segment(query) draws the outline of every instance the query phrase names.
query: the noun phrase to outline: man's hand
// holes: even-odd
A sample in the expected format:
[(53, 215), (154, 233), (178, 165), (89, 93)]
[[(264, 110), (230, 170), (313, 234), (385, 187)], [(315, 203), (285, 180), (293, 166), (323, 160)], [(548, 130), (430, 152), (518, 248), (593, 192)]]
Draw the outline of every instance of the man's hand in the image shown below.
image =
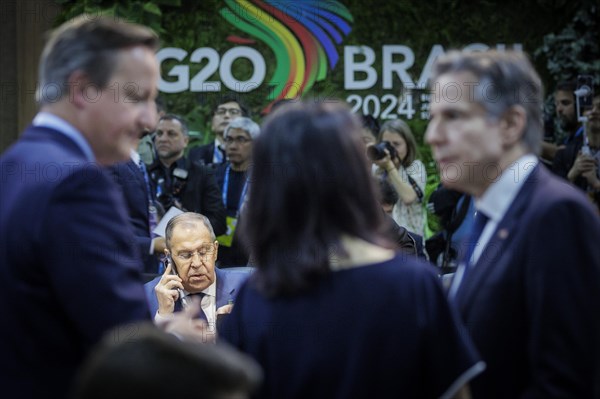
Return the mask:
[(217, 335), (214, 328), (210, 328), (204, 320), (196, 318), (199, 312), (201, 307), (199, 298), (192, 298), (189, 305), (183, 311), (171, 314), (166, 318), (162, 318), (157, 326), (166, 332), (173, 334), (184, 340), (205, 343), (215, 343)]
[(219, 307), (216, 312), (218, 314), (216, 315), (224, 314), (230, 314), (233, 308), (233, 303), (231, 303), (226, 305)]
[(599, 187), (600, 189), (600, 181), (598, 178), (598, 165), (594, 162), (594, 166), (590, 168), (581, 174), (583, 178), (585, 178), (587, 182), (589, 187), (593, 188), (594, 190), (598, 190)]
[(582, 176), (593, 170), (596, 170), (597, 166), (594, 158), (590, 156), (585, 155), (580, 152), (577, 157), (572, 167), (569, 171), (567, 176), (570, 181), (573, 182), (580, 176)]
[(162, 316), (166, 316), (173, 313), (175, 301), (179, 298), (179, 289), (183, 290), (182, 281), (180, 277), (173, 273), (171, 264), (169, 263), (166, 268), (164, 273), (155, 288), (155, 292), (157, 297), (159, 307), (157, 312)]

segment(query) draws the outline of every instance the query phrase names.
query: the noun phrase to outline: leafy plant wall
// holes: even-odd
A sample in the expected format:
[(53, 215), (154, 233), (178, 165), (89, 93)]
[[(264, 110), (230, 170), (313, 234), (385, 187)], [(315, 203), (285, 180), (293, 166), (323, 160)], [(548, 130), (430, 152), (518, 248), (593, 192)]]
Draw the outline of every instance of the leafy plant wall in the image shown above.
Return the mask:
[[(342, 45), (368, 45), (379, 55), (374, 64), (380, 78), (374, 88), (367, 93), (379, 96), (386, 93), (381, 87), (381, 46), (387, 44), (402, 44), (411, 48), (415, 55), (415, 65), (409, 70), (415, 82), (434, 44), (441, 44), (445, 49), (460, 48), (471, 43), (482, 43), (492, 46), (502, 42), (508, 47), (520, 42), (524, 51), (530, 54), (547, 87), (551, 89), (557, 80), (586, 72), (595, 75), (597, 84), (600, 75), (599, 24), (598, 12), (595, 1), (541, 0), (526, 2), (519, 0), (494, 1), (488, 0), (453, 0), (403, 1), (373, 0), (367, 1), (341, 0), (353, 17), (352, 30), (338, 49), (340, 60), (334, 71), (329, 71), (326, 79), (315, 84), (309, 94), (313, 97), (346, 99), (349, 93), (344, 90), (343, 53)], [(218, 11), (225, 6), (225, 0), (151, 0), (147, 1), (129, 0), (85, 0), (75, 1), (57, 0), (64, 8), (58, 23), (84, 12), (92, 14), (105, 13), (148, 25), (160, 35), (163, 47), (176, 47), (190, 52), (201, 47), (213, 47), (220, 55), (235, 45), (225, 39), (230, 35), (244, 36), (243, 32), (225, 21)], [(175, 94), (162, 94), (168, 111), (184, 115), (190, 123), (191, 130), (197, 132), (199, 142), (213, 140), (209, 133), (210, 107), (216, 96), (224, 94), (183, 92)], [(421, 156), (428, 168), (427, 195), (436, 187), (439, 180), (429, 149), (422, 140), (427, 121), (416, 118), (408, 121), (420, 145)], [(269, 88), (264, 84), (258, 89), (240, 96), (252, 108), (254, 120), (260, 121), (260, 112), (268, 102)], [(253, 45), (265, 57), (267, 70), (265, 84), (273, 72), (275, 56), (269, 48), (257, 40)], [(240, 81), (251, 76), (251, 65), (242, 61), (235, 62), (235, 75)], [(173, 60), (162, 63), (163, 77), (177, 63)], [(200, 70), (205, 64), (190, 64), (190, 77)], [(430, 217), (430, 228), (436, 230), (435, 219)], [(400, 92), (400, 83), (396, 81), (394, 89)]]

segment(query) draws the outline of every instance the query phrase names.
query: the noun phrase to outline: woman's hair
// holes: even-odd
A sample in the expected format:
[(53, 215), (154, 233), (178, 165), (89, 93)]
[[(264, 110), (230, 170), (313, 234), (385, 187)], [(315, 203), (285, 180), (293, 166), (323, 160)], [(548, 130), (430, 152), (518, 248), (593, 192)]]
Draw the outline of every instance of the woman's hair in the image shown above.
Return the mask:
[(330, 253), (340, 249), (340, 239), (343, 234), (358, 237), (376, 244), (386, 243), (379, 234), (383, 214), (377, 199), (376, 191), (360, 135), (361, 123), (345, 105), (326, 103), (320, 104), (292, 103), (268, 117), (253, 148), (254, 163), (251, 174), (249, 197), (240, 228), (258, 269), (253, 277), (258, 289), (267, 295), (290, 295), (310, 287), (330, 272)]
[(405, 158), (400, 163), (406, 168), (410, 166), (417, 158), (417, 145), (413, 134), (407, 123), (399, 119), (387, 120), (381, 127), (379, 134), (378, 142), (382, 142), (383, 133), (386, 131), (400, 135), (405, 140), (407, 148), (407, 153)]

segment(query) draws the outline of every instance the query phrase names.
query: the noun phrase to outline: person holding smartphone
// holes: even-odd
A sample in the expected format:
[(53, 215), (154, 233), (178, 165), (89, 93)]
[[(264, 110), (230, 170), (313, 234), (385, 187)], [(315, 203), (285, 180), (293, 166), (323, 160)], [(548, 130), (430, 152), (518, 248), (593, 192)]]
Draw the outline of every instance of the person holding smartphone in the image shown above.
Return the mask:
[(155, 322), (160, 322), (174, 313), (180, 311), (186, 307), (193, 297), (198, 297), (201, 305), (198, 317), (205, 320), (210, 328), (216, 327), (218, 315), (224, 315), (230, 313), (232, 307), (240, 285), (245, 281), (252, 269), (219, 270), (215, 266), (218, 253), (219, 245), (212, 227), (207, 217), (197, 213), (188, 212), (178, 215), (169, 221), (166, 228), (166, 246), (165, 253), (167, 261), (165, 272), (160, 276), (145, 284), (146, 293), (151, 313), (154, 317)]

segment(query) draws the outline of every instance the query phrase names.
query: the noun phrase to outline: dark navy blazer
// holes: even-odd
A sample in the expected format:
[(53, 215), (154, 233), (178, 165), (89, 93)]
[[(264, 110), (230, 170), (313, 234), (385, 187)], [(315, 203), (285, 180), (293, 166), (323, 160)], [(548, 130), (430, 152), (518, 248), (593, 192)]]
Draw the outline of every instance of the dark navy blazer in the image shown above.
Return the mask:
[(456, 300), (465, 323), (487, 367), (485, 371), (471, 382), (473, 398), (598, 398), (600, 393), (600, 222), (584, 195), (567, 183), (553, 176), (539, 164), (526, 181), (473, 268), (462, 283), (456, 295)]
[(17, 143), (7, 150), (0, 160), (0, 282), (0, 313), (3, 327), (0, 331), (0, 386), (5, 397), (34, 398), (65, 398), (74, 374), (90, 348), (111, 327), (150, 318), (140, 274), (140, 258), (131, 243), (132, 236), (121, 194), (105, 169), (87, 160), (79, 147), (70, 139), (55, 130), (39, 127), (29, 127)]
[[(149, 207), (148, 191), (144, 177), (142, 172), (133, 160), (117, 164), (109, 168), (116, 182), (122, 191), (128, 212), (129, 220), (134, 231), (136, 243), (140, 252), (144, 265), (144, 273), (158, 273), (158, 258), (154, 255), (149, 253), (152, 239), (150, 235), (149, 216)], [(152, 189), (150, 189), (150, 195), (152, 195)]]

